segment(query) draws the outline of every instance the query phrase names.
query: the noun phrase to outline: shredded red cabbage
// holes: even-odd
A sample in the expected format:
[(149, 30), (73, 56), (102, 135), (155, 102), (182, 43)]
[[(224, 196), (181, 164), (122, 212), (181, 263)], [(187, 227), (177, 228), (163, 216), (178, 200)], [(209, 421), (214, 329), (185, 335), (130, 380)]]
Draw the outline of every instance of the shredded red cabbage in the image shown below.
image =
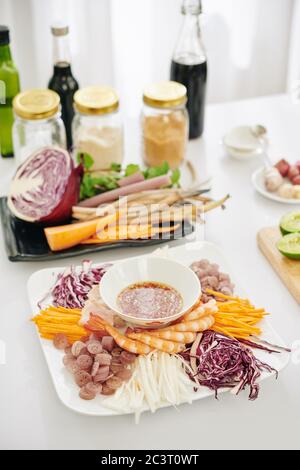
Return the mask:
[(38, 303), (41, 304), (49, 295), (52, 297), (51, 301), (54, 306), (59, 306), (69, 308), (82, 308), (87, 298), (87, 296), (93, 285), (99, 284), (102, 277), (106, 271), (110, 264), (103, 265), (100, 267), (92, 267), (92, 263), (88, 260), (84, 260), (82, 263), (82, 267), (79, 271), (73, 266), (67, 268), (64, 272), (59, 274), (53, 287), (49, 293)]
[[(250, 388), (249, 399), (254, 400), (258, 397), (259, 391), (259, 386), (257, 382), (263, 371), (274, 372), (278, 375), (277, 371), (267, 364), (262, 362), (256, 358), (251, 350), (237, 340), (225, 336), (209, 330), (204, 332), (196, 352), (196, 368), (194, 377), (202, 386), (206, 386), (215, 391), (215, 395), (217, 399), (219, 389), (224, 388), (231, 388), (236, 395), (246, 388), (247, 384)], [(182, 354), (187, 361), (191, 359), (190, 349)]]

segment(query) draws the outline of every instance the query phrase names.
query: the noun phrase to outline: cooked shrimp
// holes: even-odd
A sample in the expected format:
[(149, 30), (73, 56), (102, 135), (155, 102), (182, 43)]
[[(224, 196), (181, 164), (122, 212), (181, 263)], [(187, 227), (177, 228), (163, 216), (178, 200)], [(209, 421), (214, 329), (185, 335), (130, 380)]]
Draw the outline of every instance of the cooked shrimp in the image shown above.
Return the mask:
[(169, 341), (150, 335), (146, 333), (129, 333), (128, 336), (133, 339), (136, 339), (151, 347), (159, 350), (164, 352), (176, 354), (184, 350), (185, 348), (185, 344), (176, 342)]
[(210, 314), (216, 313), (218, 310), (217, 304), (215, 300), (211, 299), (210, 301), (205, 304), (201, 304), (191, 311), (191, 312), (187, 313), (182, 317), (183, 321), (190, 321), (205, 317)]
[(196, 335), (196, 333), (187, 331), (186, 332), (182, 332), (166, 330), (163, 331), (159, 330), (153, 330), (151, 331), (147, 331), (147, 334), (160, 338), (167, 340), (173, 341), (179, 343), (189, 344), (194, 342)]
[(193, 332), (197, 332), (204, 331), (210, 328), (211, 328), (215, 321), (214, 317), (211, 315), (207, 315), (206, 317), (194, 320), (193, 321), (181, 322), (168, 327), (161, 330), (159, 331), (168, 331)]
[(101, 330), (105, 329), (114, 339), (117, 344), (123, 349), (129, 352), (136, 354), (147, 354), (153, 350), (145, 344), (141, 342), (132, 340), (125, 336), (119, 333), (119, 331), (104, 320), (98, 316), (90, 314), (90, 318), (86, 324), (88, 328)]

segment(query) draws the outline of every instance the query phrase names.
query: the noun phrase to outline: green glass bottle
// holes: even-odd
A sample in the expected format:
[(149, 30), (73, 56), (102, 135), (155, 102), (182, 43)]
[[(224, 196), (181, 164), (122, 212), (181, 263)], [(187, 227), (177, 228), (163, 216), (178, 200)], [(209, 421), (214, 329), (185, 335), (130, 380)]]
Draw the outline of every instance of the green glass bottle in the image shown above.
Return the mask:
[(9, 29), (5, 26), (0, 26), (0, 153), (2, 157), (13, 157), (12, 127), (13, 123), (12, 99), (20, 92), (19, 76), (18, 72), (12, 60), (9, 43), (10, 43), (9, 36)]

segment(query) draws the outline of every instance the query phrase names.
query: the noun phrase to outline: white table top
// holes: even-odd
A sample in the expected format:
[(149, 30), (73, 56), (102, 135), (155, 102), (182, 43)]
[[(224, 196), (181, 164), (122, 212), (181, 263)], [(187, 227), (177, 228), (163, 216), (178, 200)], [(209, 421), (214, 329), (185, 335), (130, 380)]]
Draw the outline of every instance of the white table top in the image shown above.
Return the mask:
[[(276, 384), (272, 379), (263, 383), (260, 398), (255, 402), (248, 402), (246, 393), (236, 398), (229, 394), (223, 395), (219, 401), (208, 399), (181, 406), (177, 411), (171, 408), (161, 410), (153, 415), (148, 413), (143, 416), (139, 425), (135, 425), (132, 416), (105, 418), (95, 418), (78, 415), (64, 407), (57, 398), (32, 324), (28, 321), (31, 314), (26, 292), (26, 283), (30, 274), (45, 267), (63, 266), (73, 261), (68, 259), (58, 262), (12, 263), (7, 260), (1, 232), (0, 249), (0, 290), (1, 294), (0, 339), (6, 346), (6, 364), (0, 366), (0, 448), (5, 449), (181, 449), (261, 448), (276, 449), (300, 448), (300, 356), (281, 373)], [(220, 137), (234, 125), (262, 123), (268, 127), (271, 143), (270, 156), (276, 160), (284, 156), (293, 161), (300, 159), (300, 105), (292, 104), (288, 96), (275, 96), (233, 103), (208, 106), (205, 135), (202, 140), (191, 144), (194, 162), (199, 151), (199, 174), (204, 167), (205, 158), (213, 178), (213, 194), (219, 197), (229, 192), (232, 196), (225, 211), (216, 210), (207, 217), (206, 238), (222, 247), (242, 285), (256, 304), (264, 306), (272, 312), (272, 323), (287, 343), (300, 346), (300, 308), (256, 247), (256, 233), (261, 227), (277, 224), (281, 215), (288, 211), (289, 207), (267, 200), (254, 192), (250, 178), (252, 173), (261, 162), (257, 159), (245, 162), (232, 160), (225, 156), (220, 144)], [(94, 261), (105, 261), (139, 254), (142, 250), (122, 249), (93, 255)], [(5, 194), (11, 162), (0, 161), (0, 192)]]

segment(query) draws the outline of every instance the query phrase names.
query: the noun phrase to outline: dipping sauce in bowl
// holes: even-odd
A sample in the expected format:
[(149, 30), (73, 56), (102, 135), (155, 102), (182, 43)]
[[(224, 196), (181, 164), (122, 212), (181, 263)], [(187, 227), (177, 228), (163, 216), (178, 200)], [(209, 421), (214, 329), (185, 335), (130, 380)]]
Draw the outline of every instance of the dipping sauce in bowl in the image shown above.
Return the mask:
[(175, 315), (182, 309), (183, 301), (181, 294), (171, 286), (157, 282), (140, 282), (130, 285), (122, 290), (118, 296), (117, 303), (122, 312), (123, 313), (132, 317), (148, 319), (164, 318)]

